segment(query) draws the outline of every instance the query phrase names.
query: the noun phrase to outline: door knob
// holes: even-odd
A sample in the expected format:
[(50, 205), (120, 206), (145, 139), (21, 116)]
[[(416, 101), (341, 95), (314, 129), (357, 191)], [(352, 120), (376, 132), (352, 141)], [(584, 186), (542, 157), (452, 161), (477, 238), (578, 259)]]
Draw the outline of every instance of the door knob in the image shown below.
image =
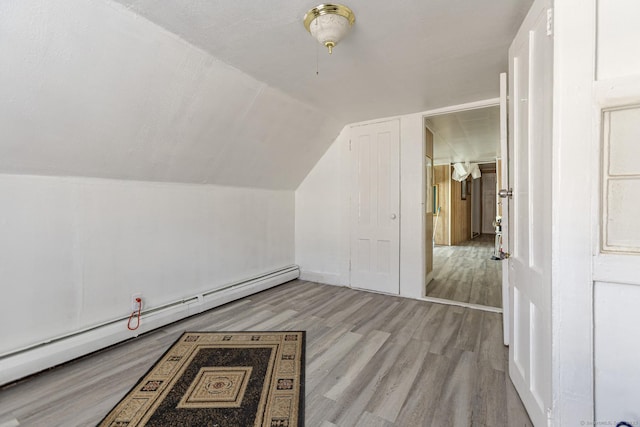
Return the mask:
[(507, 197), (511, 199), (513, 194), (513, 191), (511, 187), (509, 190), (503, 189), (499, 190), (498, 195), (502, 198), (507, 198)]
[(397, 214), (391, 214), (390, 217), (392, 220), (395, 220), (397, 216), (395, 215)]

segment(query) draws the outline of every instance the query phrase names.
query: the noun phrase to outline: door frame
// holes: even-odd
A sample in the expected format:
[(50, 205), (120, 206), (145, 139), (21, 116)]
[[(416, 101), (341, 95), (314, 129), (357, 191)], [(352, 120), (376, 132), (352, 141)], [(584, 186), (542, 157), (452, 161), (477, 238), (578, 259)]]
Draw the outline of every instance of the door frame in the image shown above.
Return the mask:
[[(406, 115), (384, 117), (350, 124), (349, 128), (357, 126), (389, 121), (396, 119), (400, 120), (400, 228), (400, 296), (431, 302), (453, 305), (498, 313), (502, 313), (504, 309), (476, 304), (465, 303), (426, 296), (426, 238), (425, 204), (427, 199), (425, 184), (425, 118), (438, 115), (489, 107), (496, 107), (500, 105), (500, 97), (433, 109)], [(351, 286), (349, 265), (350, 259), (350, 231), (343, 242), (345, 261), (343, 272), (346, 286)], [(346, 225), (349, 221), (351, 205), (348, 199), (351, 190), (348, 189), (343, 207), (342, 218)], [(349, 148), (351, 129), (349, 129), (343, 147), (348, 164), (351, 164), (351, 152)], [(420, 215), (417, 214), (416, 206), (419, 206)]]
[[(600, 188), (598, 170), (601, 159), (600, 144), (600, 116), (596, 100), (599, 84), (596, 80), (597, 0), (564, 0), (553, 4), (554, 60), (553, 88), (552, 197), (552, 263), (552, 388), (553, 400), (551, 426), (560, 426), (580, 420), (591, 426), (595, 420), (594, 368), (594, 285), (593, 256), (599, 245), (599, 219)], [(580, 190), (582, 197), (565, 197)], [(603, 88), (611, 83), (604, 81)]]

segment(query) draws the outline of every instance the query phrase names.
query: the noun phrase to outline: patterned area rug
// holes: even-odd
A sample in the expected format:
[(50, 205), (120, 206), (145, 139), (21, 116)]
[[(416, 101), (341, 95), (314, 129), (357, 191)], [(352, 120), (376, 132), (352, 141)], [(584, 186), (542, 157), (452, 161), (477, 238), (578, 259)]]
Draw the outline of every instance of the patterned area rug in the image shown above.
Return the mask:
[(288, 332), (186, 332), (178, 340), (105, 418), (98, 426), (107, 427), (159, 426), (264, 427), (298, 427), (304, 425), (304, 377), (305, 333), (301, 331)]

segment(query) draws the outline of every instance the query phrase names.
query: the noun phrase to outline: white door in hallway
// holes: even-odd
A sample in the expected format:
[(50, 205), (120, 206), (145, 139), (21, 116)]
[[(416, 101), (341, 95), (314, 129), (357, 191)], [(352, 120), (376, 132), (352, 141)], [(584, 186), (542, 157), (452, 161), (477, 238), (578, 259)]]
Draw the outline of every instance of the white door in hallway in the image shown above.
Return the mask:
[(400, 179), (399, 162), (399, 120), (352, 127), (351, 132), (352, 183), (351, 200), (351, 286), (358, 288), (399, 295), (399, 226), (400, 222), (399, 203), (400, 199), (399, 192)]
[(513, 187), (513, 198), (509, 202), (509, 246), (511, 255), (508, 260), (510, 289), (510, 325), (509, 374), (535, 426), (547, 425), (547, 412), (551, 405), (551, 228), (552, 84), (553, 41), (548, 22), (548, 11), (551, 6), (550, 0), (536, 0), (509, 49), (509, 111), (509, 182), (507, 187)]
[(496, 214), (496, 174), (483, 174), (481, 180), (482, 178), (482, 233), (487, 234), (495, 234), (495, 228), (493, 224)]

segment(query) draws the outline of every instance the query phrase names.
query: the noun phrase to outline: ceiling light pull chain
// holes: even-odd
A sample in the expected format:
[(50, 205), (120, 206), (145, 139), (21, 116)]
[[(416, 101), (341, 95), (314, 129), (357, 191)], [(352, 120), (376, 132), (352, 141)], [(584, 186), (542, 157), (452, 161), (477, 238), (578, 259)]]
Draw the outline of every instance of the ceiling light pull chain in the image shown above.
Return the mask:
[[(316, 44), (316, 76), (319, 76), (319, 44)], [(316, 20), (315, 24), (317, 27), (318, 23), (317, 20)]]

